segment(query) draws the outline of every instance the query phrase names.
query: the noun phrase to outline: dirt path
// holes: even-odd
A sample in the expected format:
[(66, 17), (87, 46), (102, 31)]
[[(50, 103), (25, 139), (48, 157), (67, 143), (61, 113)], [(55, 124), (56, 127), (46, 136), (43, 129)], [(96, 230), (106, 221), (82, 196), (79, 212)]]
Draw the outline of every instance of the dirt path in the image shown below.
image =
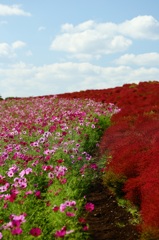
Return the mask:
[(115, 198), (106, 187), (104, 187), (98, 180), (98, 182), (92, 185), (90, 191), (90, 192), (87, 197), (87, 200), (95, 205), (95, 207), (94, 211), (89, 214), (87, 219), (87, 223), (88, 221), (90, 227), (89, 231), (91, 234), (91, 240), (138, 240), (139, 236), (135, 226), (129, 224), (129, 220), (131, 217), (129, 213), (125, 211), (126, 210), (119, 206), (118, 205)]

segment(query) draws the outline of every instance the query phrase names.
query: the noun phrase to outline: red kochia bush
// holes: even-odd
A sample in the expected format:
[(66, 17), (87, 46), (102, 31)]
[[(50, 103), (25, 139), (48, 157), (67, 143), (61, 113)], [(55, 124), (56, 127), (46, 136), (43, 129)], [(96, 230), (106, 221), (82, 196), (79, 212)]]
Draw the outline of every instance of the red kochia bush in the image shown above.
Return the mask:
[[(136, 121), (133, 126), (129, 127), (123, 132), (120, 129), (120, 125), (119, 120), (117, 126), (112, 126), (105, 134), (102, 140), (101, 146), (104, 148), (104, 141), (112, 154), (112, 160), (108, 166), (107, 170), (113, 170), (115, 173), (124, 175), (128, 178), (123, 189), (125, 193), (125, 197), (140, 207), (140, 210), (143, 221), (142, 226), (142, 231), (146, 232), (148, 228), (155, 229), (159, 228), (159, 162), (159, 114), (150, 113), (147, 115), (139, 115), (136, 119)], [(111, 143), (109, 138), (109, 134), (112, 134), (110, 138), (111, 138)], [(119, 135), (121, 137), (114, 137)], [(109, 144), (107, 144), (108, 140)], [(121, 126), (122, 129), (122, 123)]]
[(125, 193), (125, 197), (140, 207), (142, 217), (143, 221), (142, 229), (145, 230), (150, 226), (152, 227), (159, 228), (159, 205), (158, 207), (159, 199), (159, 116), (153, 115), (151, 116), (144, 116), (139, 118), (134, 125), (127, 129), (122, 128), (122, 123), (120, 128), (120, 124), (115, 125), (110, 127), (103, 137), (101, 144), (102, 152), (104, 152), (104, 142), (106, 147), (109, 147), (109, 150), (112, 155), (112, 161), (108, 164), (107, 170), (112, 170), (117, 174), (125, 175), (128, 178), (123, 189)]

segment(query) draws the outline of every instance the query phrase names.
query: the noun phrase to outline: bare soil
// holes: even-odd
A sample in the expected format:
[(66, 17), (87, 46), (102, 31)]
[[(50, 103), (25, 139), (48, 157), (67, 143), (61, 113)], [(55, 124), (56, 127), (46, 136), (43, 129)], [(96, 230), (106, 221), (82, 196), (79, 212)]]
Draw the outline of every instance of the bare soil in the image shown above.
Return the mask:
[(91, 212), (89, 214), (87, 218), (87, 221), (89, 225), (89, 229), (90, 235), (91, 235), (90, 240), (138, 240), (139, 238), (139, 233), (137, 230), (136, 226), (135, 226), (130, 223), (131, 215), (131, 214), (126, 211), (126, 209), (118, 205), (115, 197), (108, 189), (108, 188), (103, 185), (99, 179), (98, 181), (92, 184), (90, 191), (87, 197), (88, 202), (92, 202), (95, 206), (95, 209)]

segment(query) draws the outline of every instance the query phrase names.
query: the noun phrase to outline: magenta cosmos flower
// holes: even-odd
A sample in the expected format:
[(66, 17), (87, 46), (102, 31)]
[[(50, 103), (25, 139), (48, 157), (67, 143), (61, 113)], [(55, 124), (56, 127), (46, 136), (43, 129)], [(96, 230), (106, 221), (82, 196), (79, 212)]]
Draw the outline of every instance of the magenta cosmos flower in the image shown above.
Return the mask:
[(30, 231), (30, 233), (31, 235), (36, 237), (42, 234), (42, 232), (40, 228), (32, 228)]
[(12, 234), (13, 235), (18, 235), (22, 234), (22, 229), (19, 227), (14, 228), (11, 232)]
[(61, 230), (57, 231), (56, 230), (55, 237), (58, 238), (63, 238), (66, 234), (66, 226), (63, 226)]
[(90, 203), (86, 203), (85, 207), (86, 211), (91, 212), (94, 210), (94, 204)]

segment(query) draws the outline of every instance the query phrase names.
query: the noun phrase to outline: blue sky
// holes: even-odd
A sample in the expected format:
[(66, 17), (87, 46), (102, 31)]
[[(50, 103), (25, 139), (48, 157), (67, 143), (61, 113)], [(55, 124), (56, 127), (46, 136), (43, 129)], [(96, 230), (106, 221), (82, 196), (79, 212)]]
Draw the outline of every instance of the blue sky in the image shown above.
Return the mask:
[(159, 80), (159, 17), (158, 13), (159, 5), (159, 1), (153, 0), (135, 0), (131, 1), (121, 0), (56, 0), (0, 0), (0, 95), (4, 98), (9, 96), (20, 97), (37, 96), (77, 91), (88, 89), (100, 89), (121, 86), (126, 83), (137, 83), (141, 81), (146, 81)]

